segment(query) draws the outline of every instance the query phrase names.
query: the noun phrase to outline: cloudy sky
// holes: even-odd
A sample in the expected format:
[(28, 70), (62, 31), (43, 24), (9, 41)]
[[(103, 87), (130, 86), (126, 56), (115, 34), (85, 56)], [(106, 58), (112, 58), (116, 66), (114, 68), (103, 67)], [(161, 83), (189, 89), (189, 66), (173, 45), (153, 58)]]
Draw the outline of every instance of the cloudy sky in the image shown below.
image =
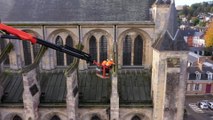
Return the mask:
[(213, 1), (211, 0), (175, 0), (175, 4), (178, 5), (190, 5), (194, 3), (206, 2), (207, 1)]

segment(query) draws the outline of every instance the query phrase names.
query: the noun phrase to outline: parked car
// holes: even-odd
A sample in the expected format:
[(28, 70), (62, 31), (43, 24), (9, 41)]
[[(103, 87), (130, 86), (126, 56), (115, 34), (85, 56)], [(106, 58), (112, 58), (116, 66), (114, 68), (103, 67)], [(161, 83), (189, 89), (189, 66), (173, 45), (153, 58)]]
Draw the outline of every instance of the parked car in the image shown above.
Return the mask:
[(204, 101), (202, 101), (198, 103), (198, 107), (202, 109), (208, 109), (208, 103)]
[(209, 108), (213, 110), (213, 102), (209, 102), (208, 105)]
[(203, 100), (200, 102), (205, 102), (207, 105), (209, 102), (209, 100)]

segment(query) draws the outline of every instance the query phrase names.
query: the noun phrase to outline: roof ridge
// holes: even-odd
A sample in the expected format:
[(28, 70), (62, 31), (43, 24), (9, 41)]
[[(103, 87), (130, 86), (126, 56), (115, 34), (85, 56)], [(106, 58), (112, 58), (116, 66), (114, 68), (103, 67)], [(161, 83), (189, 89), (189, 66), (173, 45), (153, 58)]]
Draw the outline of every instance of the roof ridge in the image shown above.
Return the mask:
[(174, 38), (168, 30), (167, 31), (167, 32), (172, 40), (174, 41), (176, 38), (179, 32), (179, 28), (178, 30), (177, 28)]

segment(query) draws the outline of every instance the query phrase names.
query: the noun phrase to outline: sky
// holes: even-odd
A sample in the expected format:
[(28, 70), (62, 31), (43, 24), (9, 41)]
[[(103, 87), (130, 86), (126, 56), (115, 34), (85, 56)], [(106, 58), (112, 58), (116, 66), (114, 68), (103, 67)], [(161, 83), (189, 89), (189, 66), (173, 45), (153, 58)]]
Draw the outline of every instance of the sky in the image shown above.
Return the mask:
[(175, 0), (176, 7), (178, 5), (190, 5), (195, 3), (199, 3), (202, 2), (200, 3), (208, 1), (213, 1), (213, 0)]

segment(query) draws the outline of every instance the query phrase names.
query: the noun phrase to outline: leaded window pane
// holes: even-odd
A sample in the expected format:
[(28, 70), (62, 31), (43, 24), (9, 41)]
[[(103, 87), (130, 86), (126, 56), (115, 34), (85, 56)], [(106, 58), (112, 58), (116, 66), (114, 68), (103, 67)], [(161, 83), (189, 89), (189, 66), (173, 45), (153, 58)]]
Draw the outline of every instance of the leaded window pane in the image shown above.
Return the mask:
[(33, 47), (33, 56), (34, 60), (37, 55), (40, 49), (40, 45), (38, 44), (34, 44)]
[(22, 120), (22, 118), (20, 116), (16, 115), (13, 117), (13, 120)]
[[(69, 36), (71, 35), (67, 36), (66, 41), (66, 45), (70, 47), (73, 47), (73, 40), (71, 36)], [(73, 56), (66, 54), (67, 65), (71, 64), (73, 61)]]
[[(5, 40), (0, 38), (0, 45), (1, 53), (3, 51), (6, 46), (6, 41)], [(5, 65), (9, 65), (10, 64), (9, 59), (9, 55), (6, 55), (6, 58), (3, 64)]]
[(136, 116), (135, 116), (130, 120), (141, 120), (139, 116), (138, 118), (137, 114)]
[(107, 59), (107, 38), (104, 36), (102, 36), (100, 42), (100, 62)]
[(97, 50), (96, 39), (93, 35), (90, 39), (89, 44), (89, 52), (91, 56), (92, 60), (96, 60), (97, 62)]
[(53, 120), (62, 120), (56, 115), (55, 115), (50, 119)]
[(132, 43), (131, 39), (129, 35), (127, 35), (124, 40), (123, 43), (123, 65), (131, 65), (131, 47)]
[(26, 41), (22, 41), (23, 46), (24, 60), (25, 65), (27, 65), (32, 64), (32, 60), (31, 55), (32, 57), (31, 53), (31, 49), (30, 42)]
[(95, 115), (90, 119), (93, 120), (102, 120), (96, 115)]
[[(64, 66), (64, 54), (62, 52), (58, 51), (56, 51), (56, 57), (57, 65), (60, 66)], [(63, 45), (63, 41), (61, 37), (59, 36), (57, 36), (56, 39), (56, 44), (59, 45)]]
[(142, 65), (142, 61), (143, 51), (143, 43), (142, 39), (140, 35), (139, 35), (135, 38), (134, 47), (134, 65)]

